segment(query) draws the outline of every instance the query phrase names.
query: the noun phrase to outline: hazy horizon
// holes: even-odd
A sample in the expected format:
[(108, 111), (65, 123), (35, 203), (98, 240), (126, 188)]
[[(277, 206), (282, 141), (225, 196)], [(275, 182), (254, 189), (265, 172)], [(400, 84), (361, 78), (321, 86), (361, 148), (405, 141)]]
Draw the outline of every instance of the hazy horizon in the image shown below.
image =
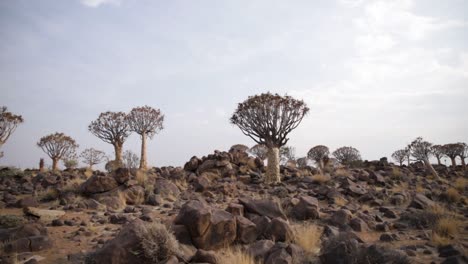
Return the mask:
[[(4, 105), (13, 113), (22, 115), (25, 120), (0, 150), (5, 152), (0, 164), (37, 169), (40, 158), (45, 158), (47, 165), (52, 162), (36, 145), (40, 137), (56, 132), (62, 132), (74, 138), (80, 146), (79, 152), (90, 147), (102, 150), (112, 157), (113, 147), (88, 132), (88, 124), (105, 111), (130, 111), (133, 107), (147, 105), (160, 109), (165, 116), (164, 130), (148, 142), (148, 163), (152, 166), (181, 166), (194, 155), (201, 157), (217, 150), (227, 150), (234, 144), (253, 146), (254, 142), (228, 121), (237, 105), (249, 96), (269, 91), (302, 99), (309, 105), (310, 113), (290, 136), (289, 145), (295, 147), (297, 157), (305, 156), (310, 148), (318, 144), (326, 145), (332, 150), (342, 146), (352, 146), (360, 150), (363, 159), (372, 160), (387, 157), (419, 136), (435, 144), (468, 142), (468, 33), (468, 2), (461, 0), (438, 1), (408, 0), (385, 1), (377, 0), (296, 1), (219, 1), (215, 2), (108, 0), (44, 1), (9, 0), (0, 2), (0, 106)], [(133, 133), (124, 145), (124, 149), (140, 154), (140, 138)]]

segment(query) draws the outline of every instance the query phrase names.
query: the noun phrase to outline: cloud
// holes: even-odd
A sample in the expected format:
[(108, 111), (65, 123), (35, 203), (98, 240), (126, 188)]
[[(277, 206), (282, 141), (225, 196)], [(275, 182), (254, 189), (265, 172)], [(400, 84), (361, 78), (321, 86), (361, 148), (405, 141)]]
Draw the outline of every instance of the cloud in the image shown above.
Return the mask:
[(100, 6), (106, 4), (120, 5), (121, 1), (122, 0), (81, 0), (81, 3), (86, 6), (95, 8)]

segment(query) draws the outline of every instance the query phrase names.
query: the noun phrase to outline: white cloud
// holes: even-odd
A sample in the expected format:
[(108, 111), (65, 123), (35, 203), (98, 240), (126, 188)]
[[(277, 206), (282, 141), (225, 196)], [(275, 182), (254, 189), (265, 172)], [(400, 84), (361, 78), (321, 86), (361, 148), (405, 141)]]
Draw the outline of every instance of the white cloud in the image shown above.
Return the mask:
[(81, 0), (81, 3), (85, 5), (85, 6), (92, 7), (98, 7), (101, 5), (107, 4), (120, 5), (121, 0)]

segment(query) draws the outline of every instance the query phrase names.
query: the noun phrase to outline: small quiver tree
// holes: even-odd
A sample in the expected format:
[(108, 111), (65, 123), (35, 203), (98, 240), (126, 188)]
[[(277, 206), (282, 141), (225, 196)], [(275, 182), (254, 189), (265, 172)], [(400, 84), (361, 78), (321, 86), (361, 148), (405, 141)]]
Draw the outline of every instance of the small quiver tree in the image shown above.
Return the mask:
[(45, 136), (41, 138), (37, 144), (52, 160), (52, 168), (54, 171), (58, 170), (58, 162), (64, 157), (76, 151), (78, 145), (75, 140), (65, 134), (56, 132), (56, 133)]
[(399, 163), (399, 166), (402, 166), (404, 162), (407, 158), (407, 150), (403, 149), (402, 149), (395, 151), (392, 155), (392, 157), (395, 161)]
[(353, 163), (361, 160), (361, 156), (359, 150), (353, 147), (348, 147), (344, 146), (346, 147), (341, 147), (334, 151), (332, 154), (337, 160), (339, 162), (344, 165), (349, 165), (353, 164)]
[[(16, 115), (8, 111), (7, 107), (3, 106), (1, 107), (0, 108), (0, 148), (3, 146), (16, 129), (18, 125), (24, 122), (24, 121), (21, 115)], [(3, 152), (0, 152), (0, 158), (3, 157)]]
[(323, 168), (324, 168), (325, 160), (328, 159), (330, 152), (329, 153), (329, 148), (323, 145), (317, 145), (309, 150), (307, 154), (307, 157), (315, 162), (318, 166), (321, 172), (322, 172)]
[(429, 172), (438, 180), (440, 179), (437, 172), (436, 171), (433, 167), (430, 162), (430, 159), (433, 154), (433, 147), (432, 143), (425, 141), (424, 141), (422, 137), (418, 137), (410, 144), (411, 154), (416, 160), (421, 161), (423, 162)]
[(277, 94), (266, 93), (258, 95), (252, 96), (243, 102), (239, 104), (230, 121), (239, 127), (243, 133), (251, 138), (258, 144), (267, 146), (267, 154), (268, 162), (265, 182), (270, 183), (280, 182), (279, 152), (279, 148), (287, 144), (289, 139), (287, 135), (300, 124), (304, 116), (308, 113), (309, 109), (302, 100), (297, 100), (289, 96), (281, 96)]
[(106, 156), (105, 152), (92, 148), (88, 148), (83, 151), (80, 155), (82, 159), (83, 163), (87, 164), (91, 170), (93, 166), (103, 162), (107, 160), (107, 156)]

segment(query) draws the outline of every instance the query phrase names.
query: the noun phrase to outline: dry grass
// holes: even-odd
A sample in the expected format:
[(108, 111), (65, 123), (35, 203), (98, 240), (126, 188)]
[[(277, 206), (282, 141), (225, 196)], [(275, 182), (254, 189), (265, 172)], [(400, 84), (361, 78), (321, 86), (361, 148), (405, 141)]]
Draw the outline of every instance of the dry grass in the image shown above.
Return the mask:
[(340, 168), (336, 170), (335, 173), (336, 176), (341, 177), (339, 176), (346, 177), (350, 177), (351, 175), (349, 171), (345, 169), (341, 168)]
[(400, 179), (402, 177), (402, 173), (400, 169), (396, 167), (394, 167), (393, 166), (391, 175), (392, 179)]
[(316, 174), (312, 176), (312, 181), (315, 183), (322, 184), (326, 183), (331, 180), (331, 177), (327, 175), (321, 174)]
[(334, 198), (334, 203), (339, 206), (341, 206), (341, 207), (346, 205), (348, 204), (348, 200), (347, 200), (340, 196), (338, 196)]
[(81, 184), (86, 180), (80, 178), (76, 178), (74, 179), (69, 181), (62, 187), (62, 191), (67, 192), (79, 192)]
[(137, 170), (136, 173), (135, 179), (138, 183), (139, 185), (144, 186), (145, 186), (146, 183), (148, 179), (148, 176), (146, 172), (142, 170)]
[(251, 256), (241, 249), (237, 247), (232, 248), (232, 247), (225, 249), (222, 253), (222, 255), (220, 263), (223, 264), (235, 264), (233, 263), (240, 264), (259, 264), (262, 262), (256, 261), (255, 261), (254, 257)]
[(392, 189), (393, 192), (400, 192), (405, 191), (409, 189), (409, 185), (408, 182), (401, 182), (401, 184), (399, 185), (394, 186)]
[(59, 193), (57, 189), (50, 187), (45, 190), (38, 192), (37, 196), (40, 201), (50, 201), (58, 199), (59, 195)]
[(120, 202), (120, 204), (122, 204), (125, 209), (126, 203), (126, 198), (125, 194), (121, 191), (120, 190), (117, 192), (117, 196)]
[(463, 224), (463, 222), (459, 220), (461, 216), (451, 211), (444, 207), (437, 204), (429, 209), (429, 212), (433, 214), (436, 219), (432, 227), (432, 233), (431, 240), (434, 245), (438, 246), (442, 246), (450, 244), (456, 237)]
[(447, 190), (446, 195), (449, 202), (453, 202), (455, 203), (460, 201), (461, 197), (460, 193), (454, 188), (451, 188)]
[(421, 184), (418, 183), (416, 186), (415, 192), (416, 191), (418, 193), (424, 193), (425, 192), (425, 188), (422, 187)]
[(302, 224), (297, 224), (293, 226), (294, 236), (294, 242), (298, 245), (302, 247), (309, 256), (316, 256), (320, 251), (321, 241), (320, 239), (322, 235), (323, 231), (321, 228), (316, 225), (309, 223), (304, 223)]
[(450, 239), (443, 237), (434, 232), (432, 232), (431, 237), (431, 241), (434, 246), (440, 247), (450, 245), (452, 243)]
[(370, 211), (372, 208), (367, 204), (362, 204), (361, 209), (363, 211)]
[(464, 178), (460, 177), (461, 178), (457, 178), (454, 184), (454, 186), (458, 191), (463, 192), (466, 188), (468, 185), (468, 180)]
[(93, 170), (88, 167), (85, 171), (84, 174), (87, 178), (91, 177), (93, 174)]

